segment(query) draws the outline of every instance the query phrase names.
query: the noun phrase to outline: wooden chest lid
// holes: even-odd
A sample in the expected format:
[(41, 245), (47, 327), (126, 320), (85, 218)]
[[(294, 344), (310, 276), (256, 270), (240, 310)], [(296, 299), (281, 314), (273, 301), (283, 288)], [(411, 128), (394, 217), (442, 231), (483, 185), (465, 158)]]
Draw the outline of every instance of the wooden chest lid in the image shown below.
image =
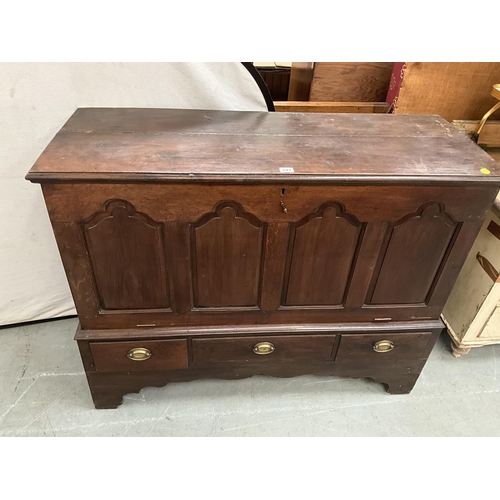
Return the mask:
[(436, 115), (327, 114), (279, 113), (167, 109), (79, 108), (71, 117), (46, 148), (25, 178), (35, 182), (81, 181), (90, 182), (130, 181), (199, 182), (282, 182), (319, 183), (324, 182), (401, 183), (459, 183), (500, 184), (500, 165), (448, 122)]

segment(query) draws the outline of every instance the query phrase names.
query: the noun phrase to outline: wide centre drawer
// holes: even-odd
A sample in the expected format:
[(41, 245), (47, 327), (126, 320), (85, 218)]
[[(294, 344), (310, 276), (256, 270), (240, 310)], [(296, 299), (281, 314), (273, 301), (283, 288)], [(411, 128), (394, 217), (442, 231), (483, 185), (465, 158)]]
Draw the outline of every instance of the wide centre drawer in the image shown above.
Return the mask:
[(193, 361), (200, 364), (233, 362), (256, 363), (290, 362), (298, 360), (319, 360), (323, 361), (333, 360), (336, 335), (285, 335), (281, 336), (264, 336), (193, 339)]
[(340, 362), (350, 361), (355, 362), (387, 362), (412, 359), (420, 359), (423, 355), (432, 334), (431, 332), (421, 332), (417, 333), (389, 333), (361, 334), (341, 335), (340, 344), (336, 360)]
[(123, 371), (156, 370), (180, 369), (188, 367), (188, 357), (187, 344), (186, 340), (152, 340), (146, 341), (136, 340), (138, 341), (96, 342), (91, 342), (90, 347), (92, 354), (96, 371), (102, 372)]

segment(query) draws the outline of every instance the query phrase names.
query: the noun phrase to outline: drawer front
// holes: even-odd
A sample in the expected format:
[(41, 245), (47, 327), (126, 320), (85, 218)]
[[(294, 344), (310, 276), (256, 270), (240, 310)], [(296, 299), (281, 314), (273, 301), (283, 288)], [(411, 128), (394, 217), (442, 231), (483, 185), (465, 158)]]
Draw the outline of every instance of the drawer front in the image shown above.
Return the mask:
[(125, 371), (158, 370), (180, 369), (188, 367), (188, 357), (187, 344), (186, 340), (139, 341), (115, 342), (91, 342), (90, 346), (96, 370), (100, 372)]
[(363, 334), (341, 335), (340, 344), (336, 360), (340, 362), (350, 361), (355, 362), (391, 362), (395, 361), (421, 358), (431, 336), (431, 332), (421, 332), (423, 333), (400, 334)]
[(231, 338), (193, 339), (193, 362), (202, 364), (232, 362), (255, 363), (291, 362), (299, 360), (313, 360), (324, 361), (333, 360), (336, 335), (288, 335), (284, 336), (263, 336)]

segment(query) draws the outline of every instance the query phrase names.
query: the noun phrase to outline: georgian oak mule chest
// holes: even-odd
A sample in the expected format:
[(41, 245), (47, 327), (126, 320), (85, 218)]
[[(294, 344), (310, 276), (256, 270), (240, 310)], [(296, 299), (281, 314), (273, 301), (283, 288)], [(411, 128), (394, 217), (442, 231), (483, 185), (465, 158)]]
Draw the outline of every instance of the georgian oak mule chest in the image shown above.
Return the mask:
[(78, 109), (46, 148), (26, 178), (41, 185), (80, 321), (76, 336), (96, 408), (115, 408), (125, 395), (145, 387), (201, 378), (238, 378), (261, 374), (286, 377), (309, 374), (367, 377), (387, 384), (391, 393), (407, 393), (412, 389), (443, 326), (439, 316), (463, 263), (500, 186), (499, 167), (488, 155), (439, 116), (310, 114), (154, 109)]

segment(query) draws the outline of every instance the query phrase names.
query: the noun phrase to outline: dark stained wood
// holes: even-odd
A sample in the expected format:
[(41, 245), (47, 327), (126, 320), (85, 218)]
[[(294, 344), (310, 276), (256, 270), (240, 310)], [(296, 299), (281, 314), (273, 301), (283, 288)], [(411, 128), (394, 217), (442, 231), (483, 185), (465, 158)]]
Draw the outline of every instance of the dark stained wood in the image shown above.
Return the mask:
[[(457, 270), (460, 270), (481, 228), (482, 224), (474, 223), (462, 223), (457, 237), (452, 243), (452, 248), (447, 258), (446, 256), (444, 267), (438, 271), (438, 278), (433, 285), (430, 296), (427, 302), (428, 308), (431, 309), (436, 307), (443, 308), (452, 290), (454, 284), (458, 276)], [(492, 207), (493, 201), (487, 204)], [(489, 209), (485, 209), (485, 214)], [(414, 319), (419, 319), (419, 315)]]
[(290, 81), (291, 68), (282, 66), (273, 65), (273, 66), (264, 65), (255, 66), (265, 83), (271, 96), (271, 102), (286, 100), (288, 97), (288, 93)]
[[(158, 370), (188, 368), (188, 359), (187, 344), (186, 340), (140, 340), (138, 341), (114, 342), (90, 342), (90, 348), (95, 368), (99, 372)], [(137, 361), (130, 359), (127, 355), (130, 351), (137, 348), (143, 348), (148, 349), (151, 353), (151, 357), (145, 360)]]
[(213, 212), (204, 216), (192, 226), (192, 270), (195, 307), (234, 307), (257, 306), (259, 299), (259, 286), (260, 282), (264, 225), (254, 216), (245, 212), (239, 203), (230, 201), (217, 204)]
[[(308, 373), (371, 378), (388, 384), (390, 392), (405, 393), (412, 389), (443, 326), (439, 318), (454, 283), (500, 187), (499, 169), (484, 152), (439, 117), (335, 115), (303, 115), (198, 111), (194, 110), (78, 110), (42, 155), (28, 177), (41, 185), (81, 325), (77, 340), (96, 407), (116, 407), (124, 394), (146, 387), (205, 377), (236, 378), (257, 375), (293, 376)], [(372, 353), (372, 340), (381, 336), (398, 340), (394, 353)], [(130, 361), (126, 355), (131, 347), (152, 346), (153, 357), (143, 362)], [(264, 357), (250, 352), (258, 340), (276, 343), (276, 351)], [(296, 172), (279, 174), (279, 167), (294, 168)], [(489, 167), (490, 174), (478, 171)]]
[[(409, 186), (400, 186), (396, 189), (390, 186), (292, 186), (284, 184), (266, 186), (208, 185), (173, 186), (162, 184), (108, 184), (104, 185), (82, 184), (47, 185), (43, 188), (56, 235), (80, 319), (84, 328), (133, 328), (139, 325), (160, 328), (185, 325), (224, 324), (274, 324), (295, 322), (316, 323), (321, 322), (372, 321), (384, 318), (400, 321), (438, 317), (486, 212), (496, 196), (496, 188), (427, 187), (416, 189)], [(169, 284), (173, 313), (168, 310), (121, 312), (109, 314), (101, 310), (92, 278), (92, 271), (76, 222), (58, 222), (84, 220), (101, 208), (105, 199), (126, 199), (140, 212), (148, 214), (157, 221), (164, 221)], [(263, 239), (263, 252), (257, 265), (262, 272), (260, 280), (260, 312), (257, 305), (231, 312), (231, 301), (212, 313), (209, 307), (194, 309), (191, 272), (192, 262), (189, 225), (213, 213), (213, 207), (222, 200), (239, 200), (246, 213), (258, 218), (267, 229)], [(315, 213), (319, 207), (333, 196), (346, 207), (346, 212), (367, 224), (345, 300), (345, 310), (337, 310), (334, 305), (324, 311), (312, 305), (279, 308), (283, 288), (287, 281), (284, 275), (288, 236), (295, 224)], [(401, 306), (390, 303), (369, 307), (369, 284), (375, 282), (378, 259), (383, 257), (390, 232), (386, 229), (432, 200), (441, 200), (448, 214), (463, 225), (433, 288), (427, 304)], [(326, 297), (333, 285), (329, 282), (316, 289), (309, 286), (310, 274), (303, 285)], [(244, 226), (257, 234), (255, 227), (244, 221)], [(279, 201), (285, 201), (287, 212), (283, 212)], [(233, 280), (234, 287), (248, 286)]]
[[(316, 210), (318, 206), (332, 199), (340, 200), (346, 208), (347, 212), (352, 213), (361, 221), (386, 222), (396, 222), (427, 202), (436, 201), (443, 203), (447, 211), (454, 219), (474, 222), (484, 217), (482, 211), (487, 203), (491, 205), (498, 191), (498, 186), (424, 186), (394, 186), (389, 183), (383, 186), (361, 184), (358, 177), (358, 182), (353, 185), (324, 184), (316, 186), (299, 186), (280, 183), (271, 185), (203, 184), (178, 185), (174, 184), (129, 183), (86, 184), (43, 184), (43, 190), (51, 221), (70, 223), (82, 220), (101, 209), (103, 202), (109, 199), (119, 198), (128, 201), (139, 211), (147, 214), (159, 221), (182, 223), (192, 223), (211, 211), (216, 204), (224, 200), (236, 200), (246, 211), (265, 222), (295, 223)], [(284, 201), (288, 212), (282, 210), (279, 201)], [(281, 190), (285, 188), (285, 196), (281, 196)]]
[[(384, 242), (388, 233), (388, 222), (382, 221), (375, 221), (367, 224), (362, 240), (358, 256), (356, 265), (353, 272), (348, 294), (344, 305), (347, 310), (361, 309), (365, 303), (375, 267), (380, 254), (384, 246)], [(376, 314), (373, 319), (377, 318)]]
[(382, 102), (386, 99), (394, 63), (388, 62), (316, 62), (314, 66), (314, 73), (311, 85), (309, 100), (314, 101), (347, 101)]
[(399, 333), (412, 333), (417, 327), (422, 331), (428, 331), (443, 328), (443, 324), (440, 319), (414, 322), (393, 322), (389, 323), (365, 322), (353, 322), (326, 324), (317, 323), (274, 325), (269, 324), (265, 325), (209, 325), (188, 327), (154, 328), (117, 329), (95, 330), (82, 329), (80, 324), (74, 337), (77, 341), (135, 340), (182, 338), (189, 337), (194, 339), (202, 337), (213, 338), (229, 336), (233, 337), (263, 335), (295, 335), (356, 334), (369, 332), (376, 333), (383, 333), (393, 331)]
[[(136, 371), (131, 377), (129, 372), (95, 372), (88, 368), (89, 357), (83, 358), (91, 392), (96, 408), (115, 408), (121, 404), (123, 395), (131, 393), (138, 393), (143, 387), (161, 387), (169, 383), (195, 380), (201, 378), (238, 379), (246, 378), (258, 374), (279, 377), (294, 377), (307, 374), (349, 377), (354, 378), (370, 378), (377, 382), (386, 384), (390, 394), (407, 394), (412, 390), (424, 366), (428, 355), (443, 328), (442, 322), (440, 327), (433, 330), (421, 358), (402, 359), (389, 363), (373, 362), (369, 359), (338, 358), (333, 362), (329, 360), (317, 361), (305, 360), (294, 363), (224, 363), (209, 365), (194, 365), (187, 369), (146, 371)], [(82, 345), (89, 342), (78, 340), (82, 351)], [(420, 321), (413, 325), (418, 328)]]
[(291, 306), (296, 305), (302, 306), (329, 305), (339, 305), (343, 304), (348, 281), (363, 225), (353, 215), (345, 213), (345, 207), (337, 202), (328, 202), (321, 205), (318, 210), (292, 225), (289, 248), (290, 261), (286, 281), (283, 305)]
[[(313, 360), (328, 360), (333, 361), (336, 335), (310, 335), (259, 336), (234, 338), (230, 337), (210, 339), (193, 339), (193, 364), (206, 363), (210, 364), (217, 363), (232, 363), (236, 362), (251, 363), (295, 362), (302, 359)], [(253, 353), (253, 347), (259, 342), (270, 342), (275, 348), (274, 353), (262, 355)]]
[(273, 311), (279, 308), (281, 300), (281, 289), (283, 281), (283, 276), (286, 257), (287, 242), (289, 225), (284, 223), (272, 223), (267, 225), (265, 248), (265, 254), (263, 267), (260, 308), (263, 311)]
[[(405, 334), (395, 333), (348, 335), (341, 335), (340, 344), (336, 360), (338, 361), (355, 359), (361, 362), (372, 363), (384, 363), (389, 364), (406, 359), (408, 360), (421, 358), (426, 347), (431, 338), (431, 332), (419, 332)], [(377, 342), (386, 340), (391, 341), (395, 346), (391, 351), (385, 352), (376, 352), (373, 347)]]
[(492, 234), (498, 239), (500, 239), (500, 227), (496, 222), (492, 220), (489, 224), (487, 228), (488, 231)]
[(82, 224), (87, 249), (90, 259), (102, 309), (118, 310), (123, 309), (160, 309), (169, 307), (167, 280), (163, 244), (164, 239), (162, 225), (143, 214), (136, 212), (132, 205), (122, 200), (111, 200), (104, 203), (103, 211), (93, 215)]
[(84, 242), (81, 231), (81, 226), (77, 223), (60, 223), (52, 220), (52, 226), (56, 241), (75, 305), (79, 319), (82, 325), (97, 325), (101, 307), (95, 285), (92, 268), (86, 252)]
[(306, 307), (282, 307), (278, 310), (265, 312), (258, 309), (244, 308), (200, 308), (188, 314), (182, 314), (155, 312), (141, 313), (141, 312), (113, 314), (100, 313), (85, 323), (88, 329), (129, 329), (143, 326), (146, 333), (149, 328), (167, 329), (171, 327), (180, 328), (202, 327), (207, 324), (225, 326), (231, 325), (244, 326), (248, 324), (277, 326), (300, 323), (311, 324), (327, 324), (350, 321), (363, 323), (383, 320), (388, 318), (392, 321), (413, 321), (439, 318), (443, 306), (407, 305), (372, 305), (368, 304), (358, 309), (349, 310), (339, 307)]
[(437, 203), (431, 202), (419, 208), (417, 213), (409, 215), (396, 223), (392, 229), (385, 254), (381, 260), (381, 266), (370, 303), (375, 304), (400, 304), (423, 303), (428, 301), (428, 296), (437, 274), (450, 247), (450, 243), (460, 226)]
[(188, 225), (176, 222), (169, 222), (165, 224), (165, 232), (167, 244), (166, 249), (167, 260), (169, 272), (169, 283), (173, 305), (172, 307), (176, 314), (185, 314), (192, 310), (192, 290), (189, 284), (192, 283), (191, 266), (191, 262), (189, 249), (190, 245), (190, 229)]
[[(286, 363), (279, 365), (237, 365), (225, 364), (223, 369), (219, 366), (211, 368), (207, 366), (197, 367), (192, 367), (188, 370), (136, 372), (131, 376), (127, 372), (87, 373), (89, 385), (95, 408), (100, 409), (115, 409), (122, 404), (123, 395), (134, 393), (139, 393), (144, 387), (163, 387), (169, 383), (184, 382), (205, 378), (231, 380), (238, 380), (254, 376), (256, 374), (287, 378), (310, 374), (324, 376), (338, 376), (354, 378), (371, 379), (375, 382), (384, 384), (390, 394), (409, 394), (416, 383), (425, 364), (426, 360), (412, 360), (395, 369), (388, 369), (382, 366), (369, 366), (353, 363), (343, 365), (335, 363), (301, 364)], [(265, 397), (266, 392), (262, 392), (260, 397)], [(307, 393), (304, 397), (310, 397)]]
[(87, 373), (96, 371), (94, 361), (90, 347), (91, 343), (87, 341), (80, 341), (79, 336), (83, 335), (79, 325), (75, 336), (75, 340), (77, 340), (77, 344), (79, 349), (81, 358), (86, 372)]
[[(311, 114), (189, 110), (114, 109), (84, 108), (76, 111), (67, 124), (54, 138), (29, 172), (27, 179), (38, 182), (59, 180), (122, 181), (204, 182), (225, 181), (280, 182), (288, 181), (306, 183), (320, 180), (345, 181), (362, 178), (367, 182), (392, 182), (402, 184), (414, 180), (438, 182), (462, 181), (484, 183), (496, 182), (494, 176), (500, 175), (500, 165), (448, 122), (437, 116), (342, 114)], [(491, 175), (481, 174), (480, 168), (489, 168)], [(281, 172), (280, 168), (294, 168), (294, 173)]]

